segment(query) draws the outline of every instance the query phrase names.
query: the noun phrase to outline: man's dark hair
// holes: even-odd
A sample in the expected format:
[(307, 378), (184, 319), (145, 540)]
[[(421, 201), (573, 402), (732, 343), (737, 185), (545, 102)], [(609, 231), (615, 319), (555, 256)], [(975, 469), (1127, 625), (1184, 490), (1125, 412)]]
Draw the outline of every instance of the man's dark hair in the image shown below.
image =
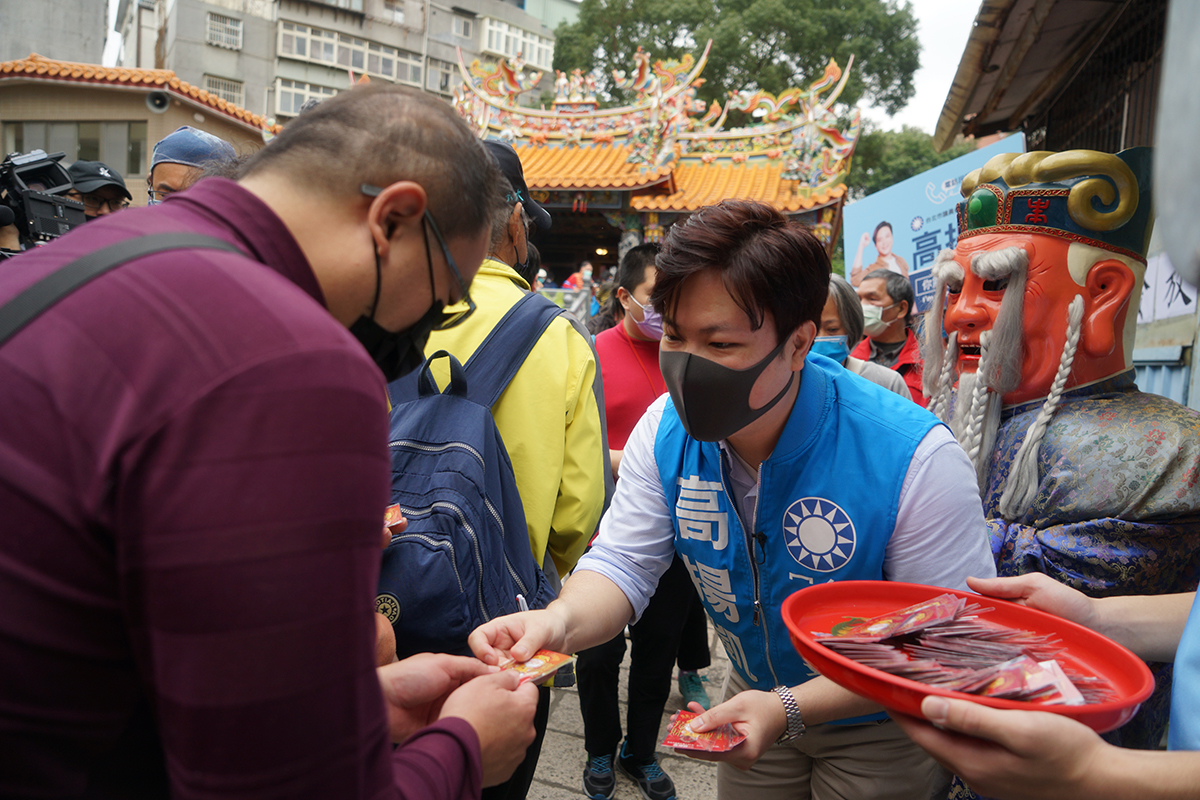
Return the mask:
[(894, 233), (894, 231), (891, 224), (886, 221), (881, 221), (875, 228), (872, 235), (872, 243), (876, 242), (878, 232), (885, 227), (889, 229), (889, 231)]
[(241, 170), (242, 178), (271, 170), (339, 199), (360, 197), (363, 183), (384, 187), (401, 180), (415, 181), (426, 190), (429, 211), (446, 239), (487, 231), (504, 199), (499, 189), (501, 172), (478, 139), (447, 102), (414, 89), (379, 82), (346, 90), (324, 101), (288, 123), (280, 134), (251, 158)]
[(672, 226), (656, 262), (658, 271), (650, 302), (671, 323), (683, 286), (687, 279), (704, 270), (716, 270), (732, 298), (749, 317), (753, 330), (760, 328), (769, 312), (774, 322), (780, 344), (804, 321), (818, 324), (828, 293), (830, 263), (824, 247), (805, 225), (789, 220), (772, 206), (756, 202), (729, 200), (700, 210), (684, 222)]
[[(608, 291), (607, 298), (603, 304), (600, 313), (590, 319), (588, 327), (594, 335), (615, 325), (623, 315), (623, 309), (617, 297), (616, 288), (622, 287), (632, 294), (635, 288), (645, 281), (645, 267), (653, 266), (661, 247), (655, 243), (644, 243), (630, 249), (620, 261), (615, 278), (607, 285)], [(596, 321), (593, 326), (592, 320)]]
[(906, 326), (911, 326), (914, 312), (915, 296), (911, 283), (906, 277), (885, 268), (880, 268), (873, 271), (864, 276), (862, 280), (881, 279), (885, 281), (885, 290), (893, 303), (907, 301), (907, 307), (905, 321)]
[(660, 251), (659, 245), (655, 243), (646, 243), (631, 248), (620, 261), (615, 282), (615, 287), (622, 287), (632, 294), (635, 288), (645, 281), (645, 269), (649, 266), (654, 266), (656, 257)]

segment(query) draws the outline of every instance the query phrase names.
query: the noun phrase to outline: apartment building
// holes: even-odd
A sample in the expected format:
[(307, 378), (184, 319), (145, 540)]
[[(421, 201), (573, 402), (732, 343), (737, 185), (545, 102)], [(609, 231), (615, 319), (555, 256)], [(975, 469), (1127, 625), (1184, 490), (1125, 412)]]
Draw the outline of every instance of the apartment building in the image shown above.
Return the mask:
[[(116, 28), (124, 40), (119, 66), (171, 69), (182, 79), (249, 111), (285, 122), (309, 99), (328, 97), (349, 86), (352, 74), (414, 86), (447, 98), (458, 81), (457, 48), (461, 48), (466, 62), (522, 55), (528, 67), (552, 75), (553, 33), (550, 24), (573, 20), (578, 10), (576, 0), (446, 0), (453, 6), (434, 0), (119, 0)], [(520, 97), (523, 103), (536, 104), (553, 81), (545, 76), (539, 85)], [(524, 10), (525, 1), (537, 7)]]
[(106, 36), (105, 3), (99, 0), (0, 0), (0, 62), (23, 58), (34, 52), (48, 58), (101, 63)]

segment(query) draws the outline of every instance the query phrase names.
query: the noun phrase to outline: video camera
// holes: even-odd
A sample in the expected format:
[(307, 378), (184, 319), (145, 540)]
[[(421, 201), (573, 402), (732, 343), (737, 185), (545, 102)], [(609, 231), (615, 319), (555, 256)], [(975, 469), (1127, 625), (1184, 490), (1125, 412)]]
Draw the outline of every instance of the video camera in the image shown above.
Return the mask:
[[(72, 189), (73, 183), (67, 171), (59, 162), (66, 154), (61, 152), (48, 155), (40, 149), (25, 154), (11, 153), (0, 164), (0, 227), (16, 224), (21, 251), (54, 239), (86, 221), (83, 203), (64, 197)], [(0, 257), (15, 255), (13, 251), (0, 251)]]

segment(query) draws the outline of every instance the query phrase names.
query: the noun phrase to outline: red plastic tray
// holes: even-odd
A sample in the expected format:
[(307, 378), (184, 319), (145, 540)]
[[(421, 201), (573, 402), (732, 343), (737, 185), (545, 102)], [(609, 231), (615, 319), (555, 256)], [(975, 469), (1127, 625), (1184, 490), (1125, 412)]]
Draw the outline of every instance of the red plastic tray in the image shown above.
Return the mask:
[[(1055, 616), (1003, 600), (945, 588), (888, 581), (842, 581), (815, 585), (793, 593), (782, 605), (782, 615), (796, 650), (816, 671), (844, 687), (893, 710), (919, 717), (922, 698), (932, 694), (969, 700), (996, 708), (1045, 711), (1070, 717), (1103, 734), (1126, 723), (1153, 691), (1155, 681), (1145, 663), (1124, 647), (1087, 628)], [(1071, 706), (1042, 704), (977, 696), (943, 689), (899, 677), (863, 665), (818, 644), (812, 632), (830, 632), (834, 626), (852, 618), (870, 618), (948, 593), (968, 598), (992, 610), (981, 616), (989, 622), (1041, 634), (1054, 634), (1066, 649), (1056, 657), (1066, 670), (1106, 679), (1120, 700), (1104, 703)]]

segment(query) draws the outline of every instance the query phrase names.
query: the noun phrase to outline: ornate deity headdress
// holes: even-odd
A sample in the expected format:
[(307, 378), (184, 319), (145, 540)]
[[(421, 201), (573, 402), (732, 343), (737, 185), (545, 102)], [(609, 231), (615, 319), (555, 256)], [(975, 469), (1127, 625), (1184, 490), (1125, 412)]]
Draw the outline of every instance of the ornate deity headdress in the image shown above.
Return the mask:
[(961, 185), (964, 201), (957, 206), (960, 238), (990, 233), (1034, 233), (1050, 235), (1112, 251), (1144, 263), (1153, 223), (1151, 195), (1151, 148), (1141, 147), (1123, 151), (1115, 155), (1087, 150), (997, 155), (966, 177)]

